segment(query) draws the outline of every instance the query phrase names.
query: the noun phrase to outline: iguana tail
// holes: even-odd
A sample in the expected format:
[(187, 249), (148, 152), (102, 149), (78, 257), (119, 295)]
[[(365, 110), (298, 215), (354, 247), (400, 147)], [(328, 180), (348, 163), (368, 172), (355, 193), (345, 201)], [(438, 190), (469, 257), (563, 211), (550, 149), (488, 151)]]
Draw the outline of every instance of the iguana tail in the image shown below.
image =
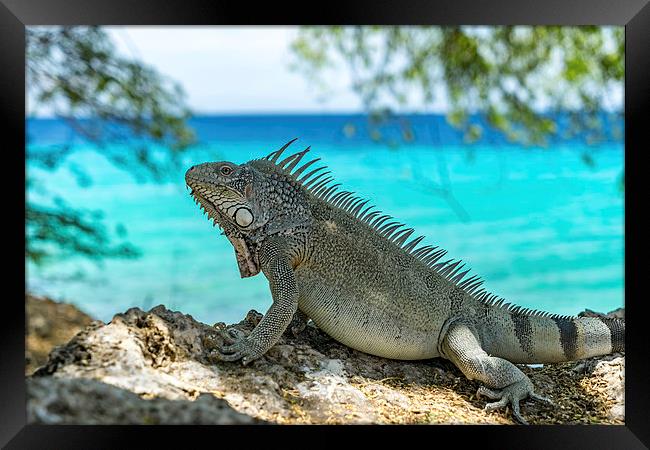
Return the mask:
[(504, 358), (514, 363), (552, 363), (577, 360), (594, 356), (604, 355), (625, 350), (625, 323), (623, 319), (593, 317), (576, 317), (553, 315), (547, 313), (525, 310), (518, 308), (502, 308), (496, 307), (489, 312), (488, 326), (484, 328), (482, 333), (483, 347), (488, 354)]

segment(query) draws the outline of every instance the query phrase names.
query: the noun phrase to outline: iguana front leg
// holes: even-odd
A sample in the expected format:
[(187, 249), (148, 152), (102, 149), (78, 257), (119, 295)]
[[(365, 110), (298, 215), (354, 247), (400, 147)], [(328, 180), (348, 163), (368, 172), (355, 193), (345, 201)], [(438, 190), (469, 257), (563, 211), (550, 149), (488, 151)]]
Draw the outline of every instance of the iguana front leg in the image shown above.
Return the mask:
[(285, 246), (281, 239), (272, 239), (264, 242), (259, 252), (259, 259), (261, 269), (269, 281), (273, 303), (265, 315), (249, 335), (226, 333), (221, 333), (226, 345), (212, 351), (211, 356), (218, 360), (227, 361), (235, 361), (241, 359), (244, 365), (260, 357), (270, 349), (280, 338), (292, 321), (298, 307), (298, 292), (289, 254), (285, 250)]
[(528, 397), (551, 404), (550, 400), (535, 393), (533, 383), (522, 371), (509, 361), (498, 357), (489, 356), (482, 348), (476, 336), (466, 324), (459, 322), (450, 326), (442, 342), (441, 348), (445, 357), (453, 362), (463, 373), (469, 379), (477, 379), (486, 385), (480, 387), (477, 393), (499, 401), (486, 404), (485, 409), (492, 410), (511, 404), (514, 418), (521, 423), (527, 424), (526, 420), (521, 416), (519, 402)]

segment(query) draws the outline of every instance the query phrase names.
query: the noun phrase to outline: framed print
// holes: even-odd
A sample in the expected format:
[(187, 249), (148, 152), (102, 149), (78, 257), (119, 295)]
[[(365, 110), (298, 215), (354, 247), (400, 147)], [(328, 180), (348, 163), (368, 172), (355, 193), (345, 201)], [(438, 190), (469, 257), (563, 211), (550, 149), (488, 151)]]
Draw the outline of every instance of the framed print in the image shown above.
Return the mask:
[(330, 3), (319, 12), (218, 2), (2, 1), (0, 85), (8, 199), (25, 212), (23, 223), (6, 205), (10, 250), (24, 245), (25, 265), (7, 266), (12, 287), (24, 276), (25, 302), (10, 294), (3, 332), (2, 444), (8, 448), (118, 446), (126, 440), (182, 437), (165, 425), (185, 425), (202, 434), (224, 433), (233, 437), (299, 432), (426, 433), (433, 439), (475, 439), (475, 446), (545, 448), (551, 443), (578, 448), (647, 448), (647, 386), (643, 304), (634, 292), (642, 265), (634, 257), (644, 233), (633, 216), (643, 201), (639, 157), (648, 96), (647, 68), (650, 9), (645, 2), (499, 2)]

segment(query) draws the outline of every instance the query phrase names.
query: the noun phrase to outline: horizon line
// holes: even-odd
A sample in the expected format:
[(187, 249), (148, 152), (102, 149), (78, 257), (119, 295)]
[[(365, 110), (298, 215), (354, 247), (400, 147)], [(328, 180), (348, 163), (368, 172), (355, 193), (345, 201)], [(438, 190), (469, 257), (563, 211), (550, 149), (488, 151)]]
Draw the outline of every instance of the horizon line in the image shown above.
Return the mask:
[[(373, 113), (361, 110), (320, 111), (303, 111), (305, 110), (287, 111), (199, 111), (191, 113), (190, 118), (212, 117), (271, 116), (367, 116)], [(393, 111), (392, 116), (406, 115), (429, 116), (445, 116), (450, 112), (442, 111), (433, 111), (429, 112), (415, 111)], [(24, 120), (37, 119), (52, 119), (59, 120), (65, 117), (48, 114), (37, 114), (35, 115), (26, 115)], [(560, 111), (540, 111), (539, 114), (549, 114), (576, 112), (571, 110), (564, 110)], [(598, 111), (604, 113), (624, 114), (622, 110), (613, 110), (604, 108)], [(482, 113), (479, 111), (468, 113), (469, 117)], [(78, 119), (87, 119), (92, 118), (91, 116), (79, 116)]]

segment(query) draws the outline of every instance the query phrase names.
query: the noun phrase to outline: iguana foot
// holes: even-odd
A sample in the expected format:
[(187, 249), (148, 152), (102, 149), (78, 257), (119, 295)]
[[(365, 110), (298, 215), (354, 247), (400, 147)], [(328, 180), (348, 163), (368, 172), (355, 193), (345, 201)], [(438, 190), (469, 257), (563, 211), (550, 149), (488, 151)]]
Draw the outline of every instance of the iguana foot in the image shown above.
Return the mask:
[(294, 315), (292, 321), (288, 327), (294, 337), (296, 337), (300, 334), (306, 329), (309, 319), (307, 315), (298, 310)]
[(296, 337), (300, 335), (306, 328), (306, 323), (303, 323), (303, 324), (292, 326), (291, 327), (291, 332), (294, 337)]
[(208, 358), (212, 360), (233, 362), (241, 359), (243, 364), (246, 365), (252, 361), (262, 356), (263, 352), (250, 340), (248, 335), (244, 332), (235, 328), (231, 328), (227, 330), (217, 330), (217, 334), (223, 339), (224, 345), (219, 345), (213, 342), (210, 346), (212, 346)]
[(501, 408), (510, 404), (512, 405), (513, 416), (519, 423), (527, 425), (528, 423), (523, 417), (520, 412), (519, 402), (529, 397), (534, 400), (544, 402), (550, 405), (554, 405), (551, 400), (535, 393), (532, 383), (526, 379), (517, 382), (498, 390), (493, 390), (483, 386), (479, 387), (476, 395), (483, 395), (491, 399), (500, 399), (498, 401), (485, 404), (485, 410), (490, 411)]

